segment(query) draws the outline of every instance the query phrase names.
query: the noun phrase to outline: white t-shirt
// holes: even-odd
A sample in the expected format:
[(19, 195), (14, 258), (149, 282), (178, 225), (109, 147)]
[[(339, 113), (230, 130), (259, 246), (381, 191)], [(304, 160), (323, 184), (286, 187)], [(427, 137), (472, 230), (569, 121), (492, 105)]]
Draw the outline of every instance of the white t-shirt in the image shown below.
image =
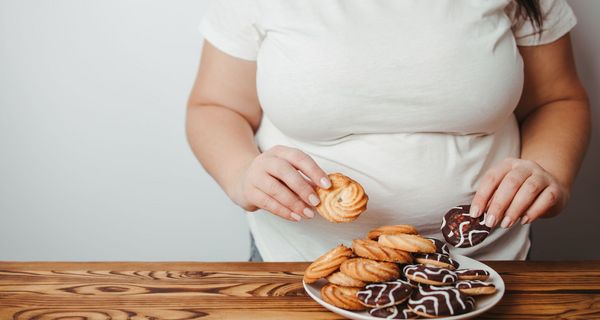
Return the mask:
[[(516, 16), (516, 3), (510, 0), (389, 0), (375, 1), (353, 0), (218, 0), (204, 18), (201, 27), (205, 39), (224, 52), (238, 58), (257, 61), (257, 91), (264, 115), (255, 139), (262, 151), (276, 145), (295, 146), (313, 157), (326, 172), (342, 172), (362, 183), (369, 196), (368, 209), (353, 223), (333, 224), (317, 215), (314, 219), (290, 222), (263, 211), (248, 214), (249, 225), (264, 261), (290, 261), (313, 260), (339, 243), (349, 244), (352, 239), (364, 237), (370, 228), (391, 224), (412, 224), (423, 234), (443, 239), (440, 230), (442, 216), (455, 205), (469, 204), (484, 172), (503, 158), (520, 156), (519, 128), (513, 113), (521, 94), (523, 83), (523, 63), (516, 45), (540, 45), (554, 41), (569, 31), (577, 23), (572, 10), (564, 0), (541, 0), (544, 23), (542, 36), (535, 34), (531, 23)], [(453, 252), (483, 259), (525, 259), (530, 246), (529, 227), (516, 224), (510, 229), (496, 228), (481, 245)]]

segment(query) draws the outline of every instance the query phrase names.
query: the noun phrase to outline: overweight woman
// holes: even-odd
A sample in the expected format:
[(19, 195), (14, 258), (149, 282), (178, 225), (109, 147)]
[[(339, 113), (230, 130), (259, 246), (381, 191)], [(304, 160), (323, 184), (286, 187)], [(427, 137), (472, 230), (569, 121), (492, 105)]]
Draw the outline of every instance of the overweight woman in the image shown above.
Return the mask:
[[(530, 224), (538, 219), (555, 216), (564, 208), (587, 145), (590, 128), (590, 112), (586, 95), (575, 71), (569, 33), (577, 21), (566, 0), (405, 0), (364, 1), (360, 0), (216, 0), (200, 26), (205, 39), (199, 70), (188, 103), (187, 132), (190, 145), (200, 162), (234, 202), (246, 211), (255, 249), (252, 260), (279, 261), (312, 260), (339, 243), (360, 237), (376, 226), (391, 224), (412, 224), (424, 235), (440, 238), (441, 217), (454, 205), (471, 204), (471, 214), (476, 217), (486, 212), (486, 225), (495, 228), (483, 244), (453, 252), (481, 259), (526, 259), (530, 246)], [(340, 172), (360, 182), (370, 197), (367, 211), (352, 223), (334, 224), (315, 214), (315, 186), (330, 187), (327, 173)]]

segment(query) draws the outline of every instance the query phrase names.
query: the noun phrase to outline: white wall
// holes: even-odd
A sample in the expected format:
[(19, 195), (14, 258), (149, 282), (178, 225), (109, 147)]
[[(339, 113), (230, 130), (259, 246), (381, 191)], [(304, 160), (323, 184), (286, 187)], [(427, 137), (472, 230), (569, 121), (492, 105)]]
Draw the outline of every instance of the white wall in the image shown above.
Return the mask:
[(202, 39), (196, 28), (208, 1), (95, 0), (91, 1), (65, 0), (50, 1), (32, 0), (0, 0), (0, 259), (37, 260), (244, 260), (247, 254), (247, 228), (241, 212), (231, 204), (198, 164), (189, 150), (184, 133), (184, 115), (187, 96), (196, 71)]
[[(248, 253), (247, 228), (241, 212), (231, 204), (216, 185), (197, 163), (186, 144), (183, 126), (185, 101), (196, 70), (201, 42), (196, 26), (209, 1), (85, 0), (0, 0), (0, 260), (245, 260)], [(596, 226), (600, 221), (598, 195), (600, 188), (600, 133), (595, 127), (592, 145), (574, 192), (572, 203), (563, 217), (535, 224), (533, 257), (538, 258), (600, 258), (600, 252), (594, 245), (600, 241)], [(597, 90), (600, 79), (600, 45), (598, 41), (600, 2), (592, 0), (571, 1), (581, 21), (573, 34), (580, 72), (596, 106), (600, 101)], [(600, 126), (600, 120), (596, 112), (594, 123)]]

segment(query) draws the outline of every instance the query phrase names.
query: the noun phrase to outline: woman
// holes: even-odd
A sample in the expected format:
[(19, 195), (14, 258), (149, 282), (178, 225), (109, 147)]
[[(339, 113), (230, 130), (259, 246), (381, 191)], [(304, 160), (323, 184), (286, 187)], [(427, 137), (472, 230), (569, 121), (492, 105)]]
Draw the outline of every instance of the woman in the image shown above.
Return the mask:
[[(486, 212), (486, 225), (496, 228), (484, 243), (471, 248), (458, 249), (454, 252), (482, 259), (525, 259), (528, 252), (530, 223), (539, 218), (557, 215), (564, 207), (587, 144), (590, 125), (587, 96), (576, 75), (568, 33), (577, 21), (565, 0), (472, 0), (396, 1), (324, 0), (302, 1), (219, 0), (206, 15), (201, 26), (206, 41), (197, 78), (189, 100), (187, 126), (189, 143), (199, 160), (235, 203), (250, 213), (247, 218), (260, 255), (267, 261), (312, 260), (338, 243), (361, 237), (370, 229), (385, 224), (413, 224), (422, 234), (440, 238), (441, 217), (450, 207), (471, 203), (471, 215), (478, 216)], [(330, 187), (325, 174), (339, 171), (361, 183), (370, 197), (367, 211), (352, 223), (332, 224), (315, 214), (315, 186)]]

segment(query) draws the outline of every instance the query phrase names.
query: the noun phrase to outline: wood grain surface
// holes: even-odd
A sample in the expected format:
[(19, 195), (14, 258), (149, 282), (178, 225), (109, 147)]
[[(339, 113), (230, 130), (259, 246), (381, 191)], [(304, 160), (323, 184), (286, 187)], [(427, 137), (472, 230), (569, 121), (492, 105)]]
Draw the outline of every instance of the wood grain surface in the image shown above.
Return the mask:
[[(190, 263), (64, 262), (0, 262), (0, 320), (17, 319), (95, 319), (153, 319), (185, 320), (198, 319), (341, 319), (316, 303), (304, 291), (300, 280), (307, 263)], [(600, 318), (600, 261), (562, 262), (485, 262), (499, 272), (506, 283), (506, 295), (500, 303), (481, 318), (504, 318), (527, 319), (550, 318), (572, 318), (587, 319)]]

